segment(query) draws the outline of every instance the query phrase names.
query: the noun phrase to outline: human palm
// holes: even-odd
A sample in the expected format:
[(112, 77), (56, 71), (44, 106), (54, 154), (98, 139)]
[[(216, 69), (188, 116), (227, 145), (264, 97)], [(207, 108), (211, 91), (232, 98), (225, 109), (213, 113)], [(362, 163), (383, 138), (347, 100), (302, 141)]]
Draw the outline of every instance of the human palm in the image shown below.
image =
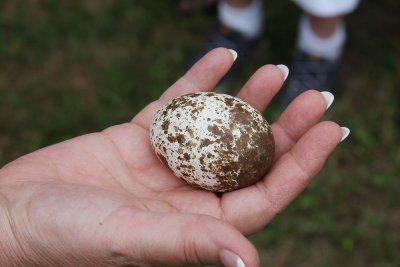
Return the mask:
[[(22, 266), (32, 265), (49, 266), (117, 266), (121, 265), (144, 266), (160, 266), (213, 263), (229, 266), (240, 266), (235, 258), (241, 258), (246, 266), (258, 266), (258, 258), (255, 249), (244, 236), (260, 230), (281, 211), (299, 194), (323, 165), (327, 157), (342, 138), (341, 128), (333, 122), (318, 123), (326, 109), (326, 101), (318, 91), (309, 91), (297, 98), (272, 127), (276, 143), (275, 163), (266, 176), (255, 185), (219, 196), (213, 193), (193, 188), (177, 177), (157, 159), (150, 145), (148, 126), (155, 111), (171, 98), (190, 92), (211, 90), (230, 67), (233, 61), (228, 50), (221, 48), (209, 53), (162, 95), (160, 99), (148, 105), (130, 122), (111, 127), (101, 132), (82, 136), (36, 151), (9, 164), (0, 170), (0, 206), (5, 212), (0, 212), (0, 219), (7, 218), (7, 225), (2, 233), (11, 245), (7, 249), (11, 255), (18, 255), (15, 261)], [(284, 82), (283, 72), (275, 66), (268, 65), (259, 69), (237, 95), (262, 112)], [(11, 262), (11, 256), (4, 257)]]

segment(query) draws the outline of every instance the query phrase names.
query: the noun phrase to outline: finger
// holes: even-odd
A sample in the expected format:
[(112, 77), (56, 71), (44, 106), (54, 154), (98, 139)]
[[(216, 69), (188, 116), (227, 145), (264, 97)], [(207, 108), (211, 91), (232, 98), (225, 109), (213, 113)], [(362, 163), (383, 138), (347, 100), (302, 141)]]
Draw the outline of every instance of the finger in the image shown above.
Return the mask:
[(279, 90), (288, 74), (288, 70), (286, 66), (281, 65), (277, 66), (273, 65), (265, 65), (256, 71), (249, 80), (243, 87), (237, 96), (261, 112), (265, 109), (270, 102)]
[(186, 74), (173, 85), (160, 97), (160, 100), (164, 102), (181, 95), (201, 91), (211, 91), (228, 71), (236, 58), (235, 51), (224, 48), (217, 48), (212, 50), (205, 55), (186, 72)]
[(216, 48), (208, 53), (189, 69), (186, 74), (182, 77), (161, 95), (160, 99), (151, 103), (147, 106), (133, 118), (132, 122), (139, 125), (144, 128), (148, 129), (150, 121), (157, 110), (168, 101), (178, 96), (190, 93), (202, 91), (211, 91), (225, 74), (226, 74), (232, 65), (236, 57), (235, 52), (225, 48)]
[(113, 219), (118, 220), (119, 229), (113, 229), (114, 240), (118, 239), (119, 243), (111, 244), (114, 250), (114, 254), (120, 255), (124, 255), (124, 264), (133, 264), (149, 266), (180, 266), (212, 264), (212, 265), (232, 267), (243, 266), (254, 267), (259, 266), (259, 260), (257, 252), (253, 245), (238, 231), (233, 227), (221, 221), (211, 217), (203, 215), (146, 213), (140, 214), (135, 214), (126, 218), (124, 214), (119, 218), (119, 213)]
[(273, 124), (271, 126), (274, 135), (276, 147), (275, 148), (275, 157), (276, 159), (291, 149), (292, 146), (296, 143), (299, 138), (321, 119), (332, 102), (335, 96), (328, 92), (321, 92), (313, 90), (310, 90), (305, 92), (296, 98), (282, 114), (278, 120)]
[(280, 158), (273, 166), (264, 179), (253, 186), (223, 195), (222, 204), (225, 218), (244, 233), (249, 234), (262, 228), (279, 213), (303, 190), (322, 167), (327, 158), (342, 138), (342, 130), (336, 123), (330, 122), (322, 122), (313, 127), (293, 146), (291, 150)]

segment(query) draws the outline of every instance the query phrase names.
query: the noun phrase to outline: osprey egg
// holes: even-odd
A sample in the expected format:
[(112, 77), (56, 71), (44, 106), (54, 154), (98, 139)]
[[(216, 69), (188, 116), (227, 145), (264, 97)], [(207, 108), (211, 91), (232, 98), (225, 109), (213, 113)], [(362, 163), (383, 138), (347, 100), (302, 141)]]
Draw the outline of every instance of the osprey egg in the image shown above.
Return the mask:
[(262, 178), (272, 164), (274, 158), (275, 146), (274, 140), (270, 126), (261, 113), (243, 101), (229, 95), (213, 93), (193, 93), (178, 97), (170, 101), (156, 112), (150, 127), (150, 137), (152, 146), (159, 159), (173, 171), (175, 175), (183, 179), (188, 183), (196, 187), (215, 192), (226, 192), (252, 185)]

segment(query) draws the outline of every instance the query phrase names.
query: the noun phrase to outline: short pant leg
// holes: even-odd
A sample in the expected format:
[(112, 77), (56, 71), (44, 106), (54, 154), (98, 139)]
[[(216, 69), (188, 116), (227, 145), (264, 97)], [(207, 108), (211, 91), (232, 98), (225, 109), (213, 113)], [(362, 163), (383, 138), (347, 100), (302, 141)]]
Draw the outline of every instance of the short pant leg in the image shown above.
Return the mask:
[(318, 17), (331, 17), (345, 15), (352, 12), (357, 6), (360, 0), (293, 0), (297, 5), (305, 11), (305, 12)]

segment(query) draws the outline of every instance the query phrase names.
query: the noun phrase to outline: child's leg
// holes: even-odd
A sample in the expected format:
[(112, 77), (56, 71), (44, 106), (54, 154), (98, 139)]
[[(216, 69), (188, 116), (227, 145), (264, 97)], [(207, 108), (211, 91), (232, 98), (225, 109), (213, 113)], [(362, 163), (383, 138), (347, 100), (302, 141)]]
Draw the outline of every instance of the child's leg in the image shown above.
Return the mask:
[(299, 29), (296, 47), (296, 52), (290, 68), (291, 74), (289, 77), (286, 90), (282, 96), (282, 105), (286, 105), (294, 98), (302, 92), (309, 89), (314, 89), (322, 91), (334, 91), (336, 86), (339, 62), (346, 39), (346, 33), (344, 21), (344, 16), (355, 9), (359, 1), (357, 0), (293, 0), (305, 11), (299, 22)]
[[(195, 63), (198, 59), (209, 51), (217, 47), (224, 47), (233, 49), (238, 53), (238, 57), (230, 71), (225, 77), (223, 83), (231, 79), (236, 72), (244, 63), (249, 56), (254, 50), (258, 43), (262, 33), (263, 20), (262, 5), (262, 0), (219, 0), (217, 7), (217, 16), (218, 21), (211, 34), (208, 41), (199, 49), (189, 63), (190, 66)], [(224, 91), (223, 86), (219, 86), (219, 90)]]

